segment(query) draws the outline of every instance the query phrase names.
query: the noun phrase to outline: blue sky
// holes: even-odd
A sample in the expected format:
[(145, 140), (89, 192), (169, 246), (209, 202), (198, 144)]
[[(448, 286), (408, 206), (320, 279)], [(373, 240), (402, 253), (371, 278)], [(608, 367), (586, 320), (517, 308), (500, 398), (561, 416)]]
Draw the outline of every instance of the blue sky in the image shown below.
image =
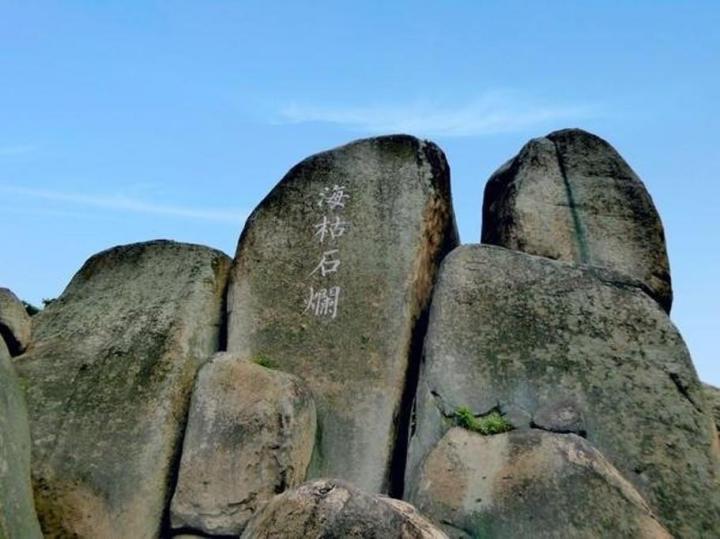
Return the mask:
[(0, 1), (0, 225), (3, 231), (0, 282), (31, 302), (58, 295), (87, 256), (113, 245), (162, 237), (211, 245), (232, 254), (246, 215), (293, 164), (308, 155), (360, 137), (401, 131), (433, 139), (446, 151), (452, 167), (455, 206), (463, 242), (479, 241), (482, 190), (489, 175), (531, 138), (562, 127), (583, 127), (611, 141), (644, 180), (663, 218), (668, 241), (676, 299), (672, 316), (687, 340), (702, 378), (720, 386), (720, 367), (716, 353), (720, 314), (719, 262), (720, 138), (720, 3), (712, 2), (633, 1), (544, 2), (422, 1), (305, 2), (197, 1)]

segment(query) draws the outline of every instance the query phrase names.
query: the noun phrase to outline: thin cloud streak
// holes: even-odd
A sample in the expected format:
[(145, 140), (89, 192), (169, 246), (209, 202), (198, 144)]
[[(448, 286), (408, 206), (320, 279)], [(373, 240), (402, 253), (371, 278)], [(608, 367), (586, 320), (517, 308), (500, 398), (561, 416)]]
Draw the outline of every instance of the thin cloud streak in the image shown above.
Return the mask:
[(508, 94), (489, 93), (484, 96), (466, 104), (450, 107), (421, 102), (395, 106), (385, 105), (357, 106), (307, 106), (295, 104), (288, 105), (279, 111), (275, 123), (284, 124), (294, 124), (312, 122), (335, 124), (357, 131), (376, 133), (405, 132), (423, 135), (455, 137), (482, 136), (521, 131), (560, 121), (575, 121), (595, 116), (595, 108), (585, 105), (558, 105), (537, 103)]
[(193, 208), (152, 203), (123, 196), (89, 195), (74, 193), (69, 193), (40, 189), (32, 189), (13, 186), (0, 186), (0, 191), (33, 198), (73, 204), (89, 207), (119, 211), (195, 219), (236, 224), (243, 224), (247, 216), (247, 211), (235, 211), (222, 209), (202, 208)]
[(36, 149), (36, 147), (31, 145), (9, 145), (7, 146), (0, 146), (0, 156), (13, 156), (25, 154), (34, 152)]

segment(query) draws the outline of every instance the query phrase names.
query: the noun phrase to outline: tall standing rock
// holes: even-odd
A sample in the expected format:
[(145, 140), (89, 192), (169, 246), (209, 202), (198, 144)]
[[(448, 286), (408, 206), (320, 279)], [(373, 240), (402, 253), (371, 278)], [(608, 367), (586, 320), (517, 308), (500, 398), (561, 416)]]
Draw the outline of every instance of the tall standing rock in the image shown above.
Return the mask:
[(4, 339), (10, 353), (13, 356), (23, 353), (30, 343), (32, 323), (30, 316), (28, 315), (22, 302), (17, 298), (13, 292), (6, 288), (0, 288), (0, 339)]
[(199, 372), (196, 382), (185, 436), (177, 486), (171, 505), (171, 522), (174, 528), (199, 531), (213, 535), (239, 535), (252, 515), (275, 495), (304, 481), (315, 439), (316, 415), (314, 401), (302, 382), (295, 376), (265, 367), (231, 354), (222, 352), (213, 357)]
[[(282, 369), (306, 379), (316, 400), (318, 415), (318, 435), (309, 477), (341, 477), (371, 492), (388, 491), (395, 443), (402, 430), (401, 404), (408, 381), (412, 384), (420, 321), (428, 304), (439, 260), (458, 242), (451, 201), (448, 166), (441, 150), (435, 144), (401, 135), (362, 140), (309, 158), (292, 168), (251, 216), (241, 236), (233, 268), (228, 301), (229, 350), (247, 357), (266, 357)], [(402, 445), (395, 453), (404, 458)]]
[(421, 465), (464, 408), (481, 421), (487, 421), (491, 412), (500, 413), (517, 429), (538, 429), (584, 436), (641, 494), (669, 532), (680, 537), (707, 537), (720, 535), (720, 459), (715, 431), (702, 389), (682, 338), (663, 310), (636, 285), (628, 284), (627, 277), (604, 269), (588, 268), (490, 246), (459, 246), (444, 261), (434, 295), (417, 398), (417, 426), (412, 438), (407, 479), (410, 492), (415, 491)]
[(30, 475), (30, 434), (25, 399), (20, 383), (10, 359), (10, 355), (2, 338), (0, 338), (0, 539), (40, 539), (42, 536), (34, 506)]
[(37, 316), (32, 350), (16, 359), (17, 370), (27, 384), (33, 446), (33, 477), (37, 507), (43, 530), (49, 536), (114, 537), (156, 537), (159, 533), (164, 509), (170, 497), (172, 467), (176, 461), (195, 374), (203, 361), (218, 349), (223, 298), (230, 262), (226, 255), (205, 247), (161, 241), (112, 248), (88, 259), (59, 299)]
[(566, 129), (532, 140), (522, 148), (519, 154), (495, 172), (486, 185), (483, 207), (482, 242), (555, 259), (605, 267), (624, 273), (644, 284), (650, 294), (669, 312), (672, 302), (671, 278), (662, 224), (648, 192), (640, 179), (612, 146), (599, 137), (578, 129)]

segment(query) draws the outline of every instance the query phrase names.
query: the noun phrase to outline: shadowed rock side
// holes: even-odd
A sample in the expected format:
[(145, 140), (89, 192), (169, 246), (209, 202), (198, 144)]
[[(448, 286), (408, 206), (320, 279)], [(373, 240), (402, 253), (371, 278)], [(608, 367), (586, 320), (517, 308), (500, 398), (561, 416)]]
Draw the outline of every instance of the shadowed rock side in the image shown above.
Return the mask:
[(309, 386), (316, 401), (318, 417), (317, 441), (308, 477), (338, 476), (372, 492), (387, 492), (391, 485), (391, 460), (402, 479), (404, 448), (393, 454), (397, 437), (404, 441), (408, 407), (400, 405), (413, 391), (416, 363), (408, 360), (418, 340), (417, 324), (427, 306), (440, 259), (458, 242), (451, 202), (448, 164), (436, 145), (407, 136), (390, 136), (363, 140), (310, 157), (293, 168), (251, 215), (240, 239), (232, 273), (228, 301), (229, 351), (249, 358), (266, 357), (280, 369), (300, 376)]
[(637, 489), (670, 532), (681, 537), (714, 536), (720, 534), (720, 491), (717, 441), (709, 412), (705, 407), (701, 387), (681, 337), (664, 312), (645, 294), (608, 270), (590, 269), (494, 247), (460, 246), (443, 263), (434, 297), (417, 395), (416, 429), (411, 440), (407, 481), (411, 492), (417, 491), (418, 474), (423, 461), (466, 409), (472, 421), (482, 425), (493, 410), (518, 429), (536, 428), (585, 436)]
[(417, 507), (425, 516), (443, 524), (450, 538), (467, 539), (479, 537), (506, 538), (530, 537), (537, 538), (597, 538), (601, 537), (658, 539), (671, 537), (656, 520), (645, 502), (632, 486), (585, 440), (573, 434), (559, 434), (535, 430), (528, 430), (485, 436), (457, 427), (449, 430), (425, 461), (411, 497)]
[(17, 298), (13, 292), (6, 288), (0, 288), (0, 339), (4, 339), (6, 345), (10, 354), (14, 357), (25, 351), (30, 343), (32, 323), (31, 319), (21, 301)]
[(178, 483), (171, 507), (171, 520), (174, 528), (191, 529), (214, 535), (239, 535), (254, 512), (276, 495), (303, 482), (311, 456), (315, 437), (316, 418), (314, 402), (308, 391), (297, 377), (258, 365), (229, 353), (219, 353), (201, 369), (195, 385), (184, 443)]
[(241, 539), (294, 539), (300, 537), (316, 538), (409, 539), (447, 539), (446, 535), (417, 513), (413, 507), (404, 502), (379, 495), (367, 494), (344, 482), (336, 480), (317, 480), (306, 484), (275, 497), (264, 510), (251, 520)]
[(2, 338), (0, 338), (0, 539), (40, 539), (42, 536), (34, 506), (30, 475), (30, 435), (24, 394), (10, 359), (10, 355)]
[(624, 273), (641, 282), (649, 293), (669, 312), (672, 304), (671, 278), (662, 224), (650, 196), (639, 178), (613, 147), (599, 137), (578, 129), (565, 129), (531, 141), (523, 147), (519, 154), (495, 172), (486, 185), (484, 198), (482, 242), (550, 258), (605, 267)]
[(147, 538), (159, 535), (163, 512), (169, 499), (172, 468), (176, 462), (195, 375), (202, 362), (217, 350), (222, 303), (230, 261), (224, 254), (205, 247), (162, 241), (111, 248), (89, 259), (59, 298), (35, 318), (33, 349), (16, 359), (17, 370), (27, 385), (33, 447), (33, 477), (37, 509), (46, 537)]

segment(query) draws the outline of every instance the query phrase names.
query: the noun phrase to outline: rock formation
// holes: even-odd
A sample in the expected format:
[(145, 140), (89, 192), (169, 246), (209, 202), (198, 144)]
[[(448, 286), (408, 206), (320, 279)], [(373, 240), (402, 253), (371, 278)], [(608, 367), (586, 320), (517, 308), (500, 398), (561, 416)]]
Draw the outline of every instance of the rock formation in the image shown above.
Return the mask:
[(672, 301), (670, 273), (662, 225), (653, 203), (642, 182), (612, 146), (598, 137), (578, 129), (566, 129), (531, 141), (523, 147), (519, 154), (500, 168), (487, 182), (483, 206), (482, 242), (555, 259), (605, 267), (621, 272), (643, 283), (649, 293), (669, 312)]
[(318, 418), (317, 440), (309, 477), (339, 477), (371, 492), (389, 492), (394, 457), (404, 459), (404, 447), (395, 444), (404, 427), (403, 401), (411, 392), (414, 365), (410, 358), (417, 359), (422, 314), (430, 298), (437, 265), (445, 252), (456, 244), (457, 238), (450, 196), (449, 171), (443, 153), (434, 145), (408, 136), (393, 136), (359, 141), (309, 158), (294, 167), (251, 215), (240, 239), (231, 278), (228, 302), (228, 350), (248, 358), (266, 357), (280, 369), (303, 377), (316, 399)]
[(196, 530), (215, 535), (239, 535), (252, 515), (274, 496), (303, 482), (311, 456), (315, 438), (316, 418), (315, 405), (308, 391), (298, 378), (226, 353), (219, 353), (200, 370), (193, 394), (190, 413), (183, 448), (178, 484), (171, 506), (171, 519), (174, 528)]
[(3, 339), (0, 337), (0, 539), (34, 539), (42, 537), (34, 506), (30, 475), (30, 436), (24, 395), (10, 358), (10, 354)]
[(4, 339), (6, 345), (10, 354), (14, 357), (25, 351), (30, 342), (32, 327), (31, 319), (21, 301), (17, 298), (13, 292), (6, 288), (0, 288), (0, 339)]
[(701, 387), (681, 337), (664, 312), (640, 287), (608, 270), (582, 267), (492, 246), (460, 246), (445, 259), (434, 296), (417, 399), (417, 426), (411, 444), (408, 484), (416, 481), (420, 464), (449, 428), (459, 408), (466, 407), (479, 419), (494, 411), (504, 416), (517, 429), (547, 429), (584, 435), (639, 491), (670, 532), (688, 537), (720, 531), (720, 469), (714, 431), (701, 392)]
[(61, 296), (30, 322), (20, 300), (0, 288), (0, 539), (51, 538), (261, 538), (332, 537), (428, 539), (490, 537), (594, 537), (689, 538), (720, 537), (720, 390), (700, 384), (683, 340), (668, 316), (673, 297), (662, 225), (642, 182), (607, 142), (581, 130), (563, 130), (531, 141), (490, 179), (485, 190), (483, 244), (457, 247), (447, 162), (435, 144), (403, 135), (367, 139), (312, 156), (293, 167), (251, 215), (242, 233), (234, 260), (211, 248), (161, 241), (112, 248), (88, 259)]
[(345, 482), (338, 480), (316, 480), (277, 496), (248, 525), (241, 539), (268, 539), (306, 537), (377, 539), (397, 538), (408, 539), (447, 539), (446, 535), (421, 516), (409, 504), (383, 496), (365, 493)]
[(195, 375), (202, 363), (218, 349), (223, 296), (230, 262), (225, 255), (205, 247), (167, 242), (152, 242), (114, 248), (91, 257), (75, 276), (61, 297), (36, 317), (32, 350), (16, 359), (17, 370), (26, 383), (33, 447), (33, 476), (36, 504), (44, 533), (51, 537), (157, 537), (170, 493), (172, 467), (177, 455)]

